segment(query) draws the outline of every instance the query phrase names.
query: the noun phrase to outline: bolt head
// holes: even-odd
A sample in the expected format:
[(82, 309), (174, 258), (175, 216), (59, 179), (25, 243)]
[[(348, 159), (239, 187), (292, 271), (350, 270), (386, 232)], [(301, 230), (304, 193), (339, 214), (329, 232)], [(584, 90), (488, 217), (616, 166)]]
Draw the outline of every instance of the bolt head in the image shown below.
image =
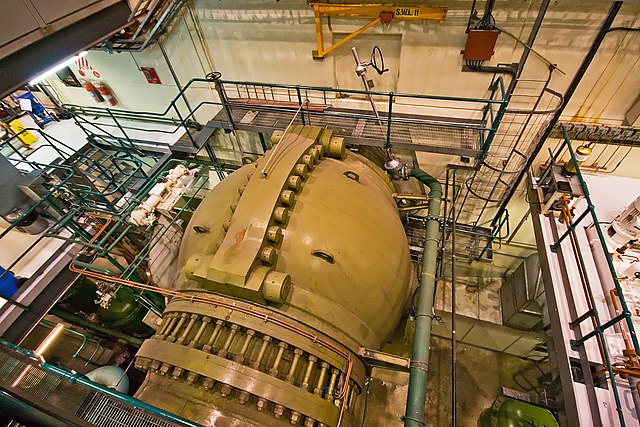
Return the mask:
[(267, 403), (265, 399), (261, 398), (259, 398), (256, 404), (257, 408), (258, 411), (260, 412), (264, 411), (265, 408)]
[(250, 397), (250, 395), (248, 392), (244, 391), (240, 393), (239, 398), (239, 403), (242, 405), (246, 404)]
[(183, 373), (184, 371), (185, 370), (179, 367), (177, 367), (173, 370), (172, 376), (174, 379), (178, 379)]
[(186, 378), (188, 383), (192, 384), (197, 381), (198, 377), (199, 379), (199, 374), (193, 372), (189, 372), (189, 373)]
[(278, 404), (278, 405), (275, 406), (274, 411), (274, 415), (276, 418), (280, 418), (284, 413), (284, 406)]
[(301, 419), (301, 414), (297, 412), (293, 411), (290, 417), (290, 422), (293, 426), (294, 425), (298, 424)]
[(225, 397), (229, 396), (231, 394), (232, 388), (230, 385), (226, 384), (222, 386), (221, 391), (222, 396)]

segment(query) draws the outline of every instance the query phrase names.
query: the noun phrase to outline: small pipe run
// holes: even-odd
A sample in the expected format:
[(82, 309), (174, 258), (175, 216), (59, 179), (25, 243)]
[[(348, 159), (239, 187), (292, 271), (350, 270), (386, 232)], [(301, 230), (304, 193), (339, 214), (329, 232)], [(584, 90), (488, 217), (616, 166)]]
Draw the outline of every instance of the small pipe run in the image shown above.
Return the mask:
[(62, 320), (83, 328), (94, 330), (94, 331), (105, 334), (118, 339), (121, 339), (135, 346), (141, 346), (143, 340), (141, 339), (113, 329), (96, 324), (74, 314), (58, 308), (54, 307), (48, 313), (55, 316)]
[(442, 195), (442, 187), (438, 180), (422, 170), (416, 168), (411, 171), (411, 175), (430, 188), (428, 214), (426, 221), (426, 231), (422, 261), (422, 269), (419, 292), (415, 317), (415, 329), (410, 371), (406, 410), (404, 417), (404, 427), (421, 427), (425, 425), (424, 419), (426, 395), (429, 355), (429, 346), (433, 319), (434, 315), (433, 310), (435, 297), (436, 283), (435, 276), (439, 244), (440, 218)]

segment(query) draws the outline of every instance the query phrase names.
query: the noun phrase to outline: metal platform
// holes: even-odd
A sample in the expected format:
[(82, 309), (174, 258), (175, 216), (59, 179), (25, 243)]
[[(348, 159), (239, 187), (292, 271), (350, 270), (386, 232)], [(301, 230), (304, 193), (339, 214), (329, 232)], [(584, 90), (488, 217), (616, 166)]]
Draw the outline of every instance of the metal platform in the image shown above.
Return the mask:
[[(473, 227), (462, 224), (456, 224), (456, 250), (455, 254), (458, 259), (462, 259), (470, 261), (478, 261), (489, 263), (493, 262), (493, 249), (492, 245), (493, 237), (490, 229), (479, 227)], [(409, 215), (405, 224), (405, 229), (407, 234), (412, 260), (418, 263), (422, 257), (425, 234), (424, 221), (421, 217), (414, 215)], [(445, 251), (450, 254), (452, 250), (450, 238), (446, 243)], [(447, 221), (447, 229), (451, 230), (451, 222)]]
[(92, 382), (80, 374), (39, 361), (27, 350), (13, 346), (3, 340), (0, 346), (0, 405), (10, 417), (24, 425), (47, 425), (104, 426), (175, 427), (196, 427), (194, 423)]
[[(394, 148), (475, 157), (481, 154), (480, 132), (478, 128), (483, 126), (480, 121), (394, 113), (393, 120), (390, 128), (391, 142)], [(337, 136), (344, 137), (347, 143), (357, 145), (384, 146), (386, 142), (387, 123), (381, 122), (369, 111), (328, 107), (321, 110), (304, 110), (305, 123), (333, 129)], [(229, 98), (229, 106), (236, 129), (256, 132), (271, 133), (275, 130), (282, 130), (287, 127), (295, 113), (296, 109), (278, 111), (264, 108), (267, 105), (249, 104)], [(231, 127), (225, 111), (221, 110), (209, 124), (216, 124), (224, 129)], [(302, 123), (302, 118), (296, 120)]]

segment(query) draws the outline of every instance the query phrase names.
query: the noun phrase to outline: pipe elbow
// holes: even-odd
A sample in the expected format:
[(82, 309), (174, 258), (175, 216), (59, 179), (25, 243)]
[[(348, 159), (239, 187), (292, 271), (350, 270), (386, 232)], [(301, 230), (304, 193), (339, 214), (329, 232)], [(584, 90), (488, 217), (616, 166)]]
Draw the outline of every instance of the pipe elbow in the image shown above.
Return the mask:
[(442, 187), (440, 183), (436, 178), (424, 171), (418, 168), (411, 169), (411, 175), (430, 188), (431, 194), (429, 195), (433, 198), (442, 198)]

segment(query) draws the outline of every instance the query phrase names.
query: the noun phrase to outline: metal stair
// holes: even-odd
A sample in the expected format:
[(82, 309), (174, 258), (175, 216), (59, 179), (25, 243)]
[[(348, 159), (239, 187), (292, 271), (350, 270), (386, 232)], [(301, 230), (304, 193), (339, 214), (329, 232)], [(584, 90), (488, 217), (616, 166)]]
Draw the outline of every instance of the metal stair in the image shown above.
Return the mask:
[(165, 31), (181, 8), (186, 4), (186, 0), (139, 0), (129, 17), (129, 25), (123, 32), (100, 46), (109, 50), (118, 52), (127, 51), (140, 51), (157, 40)]

